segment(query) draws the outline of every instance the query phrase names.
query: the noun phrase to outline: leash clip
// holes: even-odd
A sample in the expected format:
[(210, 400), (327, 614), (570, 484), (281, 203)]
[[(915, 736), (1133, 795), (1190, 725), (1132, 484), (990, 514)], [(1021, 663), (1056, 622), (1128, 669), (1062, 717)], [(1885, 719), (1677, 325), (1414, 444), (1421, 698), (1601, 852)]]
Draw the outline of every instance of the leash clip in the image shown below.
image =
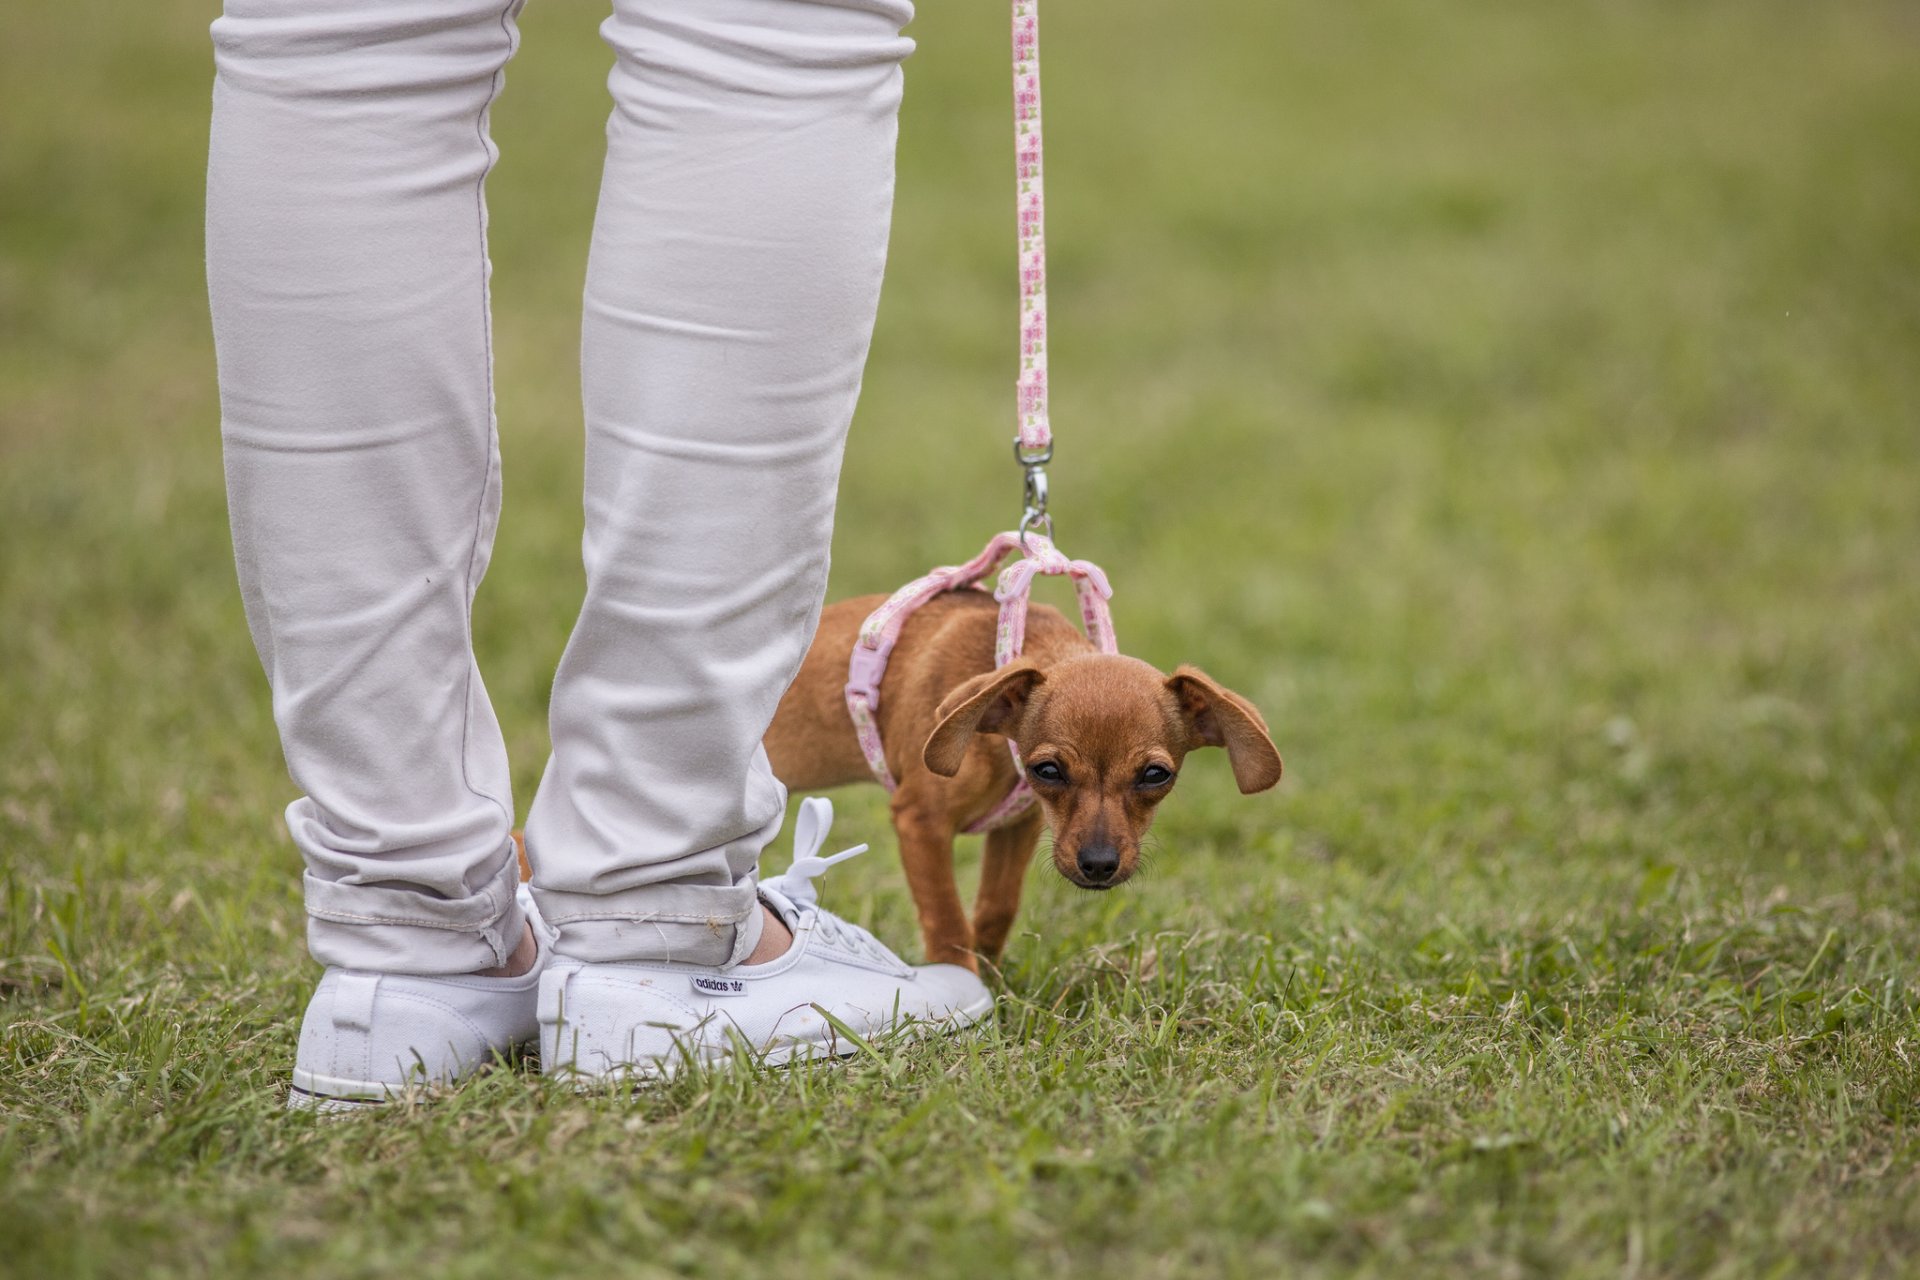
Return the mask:
[(1035, 454), (1027, 452), (1016, 438), (1014, 445), (1014, 455), (1024, 472), (1024, 510), (1018, 529), (1023, 552), (1033, 553), (1028, 541), (1029, 532), (1036, 530), (1041, 532), (1050, 540), (1054, 539), (1052, 519), (1048, 512), (1049, 488), (1045, 467), (1054, 454), (1051, 442)]

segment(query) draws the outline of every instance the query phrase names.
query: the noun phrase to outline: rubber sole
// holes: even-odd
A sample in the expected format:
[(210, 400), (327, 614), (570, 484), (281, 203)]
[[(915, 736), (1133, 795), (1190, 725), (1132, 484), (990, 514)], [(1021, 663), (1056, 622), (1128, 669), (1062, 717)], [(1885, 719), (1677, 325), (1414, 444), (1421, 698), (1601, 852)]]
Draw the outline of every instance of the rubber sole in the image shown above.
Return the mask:
[[(382, 1107), (418, 1088), (324, 1076), (295, 1066), (286, 1102), (287, 1109), (325, 1114), (348, 1114)], [(626, 1082), (637, 1088), (662, 1087), (687, 1070), (733, 1070), (741, 1054), (728, 1053), (697, 1060), (662, 1060), (594, 1074), (569, 1068), (564, 1073), (577, 1090), (590, 1091), (611, 1082)], [(776, 1069), (803, 1061), (843, 1060), (858, 1054), (861, 1046), (835, 1033), (820, 1039), (789, 1042), (765, 1053), (751, 1055), (752, 1065)], [(882, 1039), (912, 1041), (935, 1035), (956, 1034), (975, 1025), (994, 1008), (995, 998), (991, 994), (945, 1019), (916, 1021), (887, 1034)]]
[(399, 1085), (327, 1076), (295, 1066), (286, 1105), (289, 1110), (328, 1112), (346, 1112), (381, 1107), (398, 1098), (419, 1093), (423, 1086), (418, 1083)]
[(296, 1086), (289, 1086), (286, 1102), (286, 1110), (328, 1114), (347, 1114), (367, 1110), (377, 1109), (388, 1105), (387, 1099), (333, 1097), (309, 1092)]
[[(592, 1091), (613, 1083), (623, 1083), (637, 1089), (662, 1087), (687, 1071), (724, 1071), (734, 1069), (742, 1055), (738, 1053), (725, 1053), (702, 1059), (663, 1059), (596, 1072), (584, 1072), (570, 1066), (547, 1074), (563, 1074), (577, 1091)], [(786, 1067), (802, 1061), (841, 1061), (857, 1055), (862, 1048), (842, 1035), (832, 1034), (818, 1039), (791, 1041), (763, 1053), (749, 1052), (752, 1066), (771, 1068)], [(995, 1007), (992, 993), (946, 1018), (913, 1022), (878, 1037), (884, 1041), (914, 1041), (936, 1035), (954, 1035), (975, 1025)]]

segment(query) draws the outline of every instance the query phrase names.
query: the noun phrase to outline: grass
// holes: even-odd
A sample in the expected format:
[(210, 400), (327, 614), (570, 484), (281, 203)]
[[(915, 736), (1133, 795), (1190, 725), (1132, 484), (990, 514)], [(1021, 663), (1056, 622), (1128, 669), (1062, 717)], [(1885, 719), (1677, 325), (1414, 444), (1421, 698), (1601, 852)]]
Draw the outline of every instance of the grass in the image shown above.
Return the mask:
[[(1218, 758), (1188, 770), (1145, 883), (1096, 899), (1036, 872), (994, 1024), (969, 1040), (886, 1051), (840, 1070), (686, 1081), (639, 1101), (573, 1097), (511, 1070), (377, 1121), (319, 1125), (279, 1109), (311, 968), (280, 808), (291, 798), (231, 577), (198, 238), (209, 63), (203, 2), (74, 0), (15, 13), (0, 53), (0, 1235), (0, 1273), (33, 1275), (636, 1273), (977, 1276), (1881, 1276), (1920, 1270), (1920, 1036), (1920, 463), (1920, 26), (1899, 2), (1245, 3), (1182, 14), (1144, 0), (1054, 0), (1047, 10), (1057, 501), (1064, 546), (1109, 568), (1126, 647), (1164, 666), (1193, 660), (1263, 705), (1290, 765), (1278, 794), (1241, 799)], [(968, 552), (1012, 514), (1007, 116), (1002, 5), (927, 4), (914, 32), (892, 268), (845, 477), (835, 593), (881, 589)], [(477, 634), (525, 801), (543, 760), (543, 700), (578, 594), (576, 312), (603, 107), (595, 6), (542, 0), (494, 120), (505, 158), (491, 186), (507, 508)], [(905, 949), (915, 937), (902, 877), (878, 854), (835, 873), (831, 904)], [(892, 847), (877, 794), (847, 793), (839, 834)]]

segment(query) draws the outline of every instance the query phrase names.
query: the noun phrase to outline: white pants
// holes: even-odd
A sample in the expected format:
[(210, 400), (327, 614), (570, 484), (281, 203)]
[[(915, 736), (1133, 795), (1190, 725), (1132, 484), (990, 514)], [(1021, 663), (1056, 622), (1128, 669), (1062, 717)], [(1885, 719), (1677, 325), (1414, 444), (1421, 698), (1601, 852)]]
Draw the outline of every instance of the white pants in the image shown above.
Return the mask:
[[(908, 0), (616, 0), (602, 31), (615, 52), (605, 168), (583, 302), (586, 599), (552, 689), (552, 753), (526, 828), (537, 898), (565, 954), (588, 960), (737, 961), (758, 939), (754, 868), (785, 807), (759, 742), (812, 637), (824, 590), (839, 464), (871, 333), (886, 250)], [(501, 485), (492, 393), (484, 180), (497, 155), (487, 131), (523, 0), (230, 0), (213, 29), (217, 67), (209, 169), (207, 250), (232, 524), (241, 588), (292, 778), (304, 794), (286, 813), (304, 861), (310, 949), (321, 962), (394, 972), (453, 973), (499, 964), (519, 940), (509, 774), (502, 736), (473, 658), (469, 611), (494, 535)]]

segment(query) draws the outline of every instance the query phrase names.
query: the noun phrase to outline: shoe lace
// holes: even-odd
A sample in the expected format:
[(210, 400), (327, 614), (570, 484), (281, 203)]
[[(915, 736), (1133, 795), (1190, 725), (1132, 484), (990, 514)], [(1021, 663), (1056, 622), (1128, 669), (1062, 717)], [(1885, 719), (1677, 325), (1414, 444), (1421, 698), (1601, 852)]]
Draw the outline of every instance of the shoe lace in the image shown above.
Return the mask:
[(826, 797), (809, 797), (801, 803), (795, 826), (795, 857), (789, 869), (776, 879), (778, 889), (797, 905), (814, 907), (814, 930), (821, 939), (889, 963), (900, 963), (890, 950), (867, 930), (819, 907), (816, 879), (833, 866), (869, 850), (865, 842), (829, 855), (820, 855), (833, 821), (833, 805)]
[(794, 859), (790, 867), (779, 878), (784, 894), (798, 905), (818, 906), (817, 889), (813, 882), (830, 867), (867, 851), (869, 846), (863, 843), (824, 857), (818, 852), (824, 845), (833, 820), (832, 802), (824, 797), (809, 797), (802, 802), (796, 821), (794, 840)]

